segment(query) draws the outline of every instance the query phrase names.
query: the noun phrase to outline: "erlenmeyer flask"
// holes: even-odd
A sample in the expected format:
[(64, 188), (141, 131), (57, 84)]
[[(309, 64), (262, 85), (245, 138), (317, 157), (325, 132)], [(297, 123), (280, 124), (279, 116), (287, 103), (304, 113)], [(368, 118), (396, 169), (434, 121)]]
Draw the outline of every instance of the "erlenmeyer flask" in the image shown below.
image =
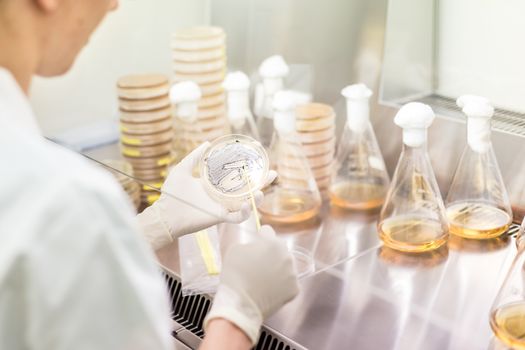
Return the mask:
[(175, 144), (179, 149), (174, 150), (180, 159), (188, 154), (200, 144), (199, 139), (194, 136), (201, 134), (202, 130), (197, 122), (198, 104), (201, 97), (201, 91), (198, 85), (191, 81), (185, 81), (173, 85), (170, 90), (170, 98), (175, 110), (175, 140)]
[(307, 102), (310, 96), (291, 91), (281, 91), (276, 94), (274, 101), (274, 122), (275, 130), (270, 149), (270, 156), (271, 168), (277, 171), (278, 179), (264, 190), (265, 196), (259, 210), (264, 220), (277, 223), (294, 223), (308, 220), (316, 216), (319, 212), (321, 204), (321, 197), (315, 180), (306, 157), (303, 152), (302, 145), (298, 139), (295, 129), (295, 108), (298, 104)]
[(389, 178), (369, 117), (369, 99), (373, 92), (363, 84), (355, 84), (342, 89), (342, 94), (347, 100), (347, 121), (337, 151), (332, 184), (329, 193), (332, 205), (348, 209), (359, 210), (371, 210), (379, 208), (383, 205), (389, 182)]
[(250, 109), (249, 98), (249, 94), (250, 80), (243, 72), (237, 71), (228, 74), (223, 82), (223, 86), (227, 94), (227, 116), (230, 123), (233, 134), (239, 134), (252, 137), (257, 140), (260, 140), (259, 134), (252, 114)]
[[(525, 240), (522, 239), (517, 241), (518, 247), (518, 252), (492, 306), (490, 316), (490, 325), (496, 337), (511, 348), (525, 350)], [(520, 238), (523, 234), (525, 219), (520, 228)]]
[(512, 221), (512, 212), (510, 202), (494, 152), (491, 141), (491, 118), (494, 113), (494, 109), (488, 100), (482, 97), (466, 95), (458, 98), (457, 103), (467, 116), (467, 138), (468, 142), (457, 168), (446, 200), (446, 210), (451, 234), (472, 239), (488, 239), (500, 236), (507, 230)]
[(393, 249), (408, 252), (421, 252), (435, 249), (446, 243), (448, 236), (448, 226), (446, 220), (444, 206), (427, 151), (427, 129), (432, 123), (435, 116), (431, 108), (421, 103), (408, 103), (401, 108), (393, 121), (403, 129), (403, 148), (383, 207), (381, 211), (378, 227), (380, 237), (386, 245)]
[(257, 87), (255, 95), (255, 113), (257, 117), (257, 124), (261, 143), (265, 148), (269, 148), (274, 130), (273, 113), (273, 100), (276, 93), (283, 89), (284, 79), (289, 73), (289, 68), (282, 56), (276, 55), (270, 57), (263, 61), (259, 68), (259, 74), (262, 79), (262, 83)]

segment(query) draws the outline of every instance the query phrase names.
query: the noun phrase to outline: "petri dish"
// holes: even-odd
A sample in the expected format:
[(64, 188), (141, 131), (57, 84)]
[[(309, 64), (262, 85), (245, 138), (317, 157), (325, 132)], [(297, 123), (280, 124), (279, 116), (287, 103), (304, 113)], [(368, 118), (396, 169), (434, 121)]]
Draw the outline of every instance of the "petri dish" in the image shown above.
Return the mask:
[(172, 42), (172, 48), (178, 50), (190, 51), (197, 50), (204, 50), (225, 46), (226, 36), (223, 29), (219, 27), (207, 26), (198, 26), (196, 27), (191, 27), (177, 30), (173, 35)]
[[(332, 164), (334, 157), (333, 150), (325, 154), (316, 156), (307, 156), (306, 159), (311, 169), (324, 167), (329, 166)], [(302, 168), (304, 165), (303, 160), (296, 157), (290, 155), (286, 155), (286, 157), (283, 157), (283, 164), (286, 164), (286, 167), (295, 168)]]
[(165, 132), (169, 130), (173, 133), (173, 119), (171, 117), (158, 121), (153, 122), (135, 123), (130, 123), (120, 120), (120, 131), (128, 135), (146, 135), (160, 133)]
[(141, 197), (142, 203), (146, 204), (147, 205), (151, 205), (155, 202), (160, 198), (160, 193), (156, 191), (142, 191), (141, 193)]
[(119, 104), (121, 110), (128, 111), (137, 111), (139, 112), (156, 110), (165, 108), (171, 106), (171, 103), (168, 95), (164, 96), (148, 99), (140, 99), (142, 100), (137, 99), (133, 100), (134, 99), (125, 99), (119, 98)]
[(314, 176), (316, 178), (331, 177), (333, 174), (333, 168), (332, 164), (330, 164), (328, 165), (316, 168), (313, 168), (311, 169)]
[(301, 150), (305, 156), (310, 157), (321, 155), (331, 152), (335, 152), (335, 137), (322, 142), (310, 144), (301, 144)]
[(191, 51), (179, 50), (173, 47), (173, 53), (172, 57), (174, 61), (191, 63), (198, 62), (204, 62), (221, 59), (225, 59), (225, 47), (221, 45), (221, 47), (202, 50)]
[(207, 84), (202, 84), (199, 86), (201, 90), (202, 94), (202, 96), (207, 96), (216, 95), (220, 93), (224, 92), (224, 90), (222, 86), (222, 80), (218, 82)]
[(239, 210), (243, 202), (247, 200), (257, 191), (263, 187), (267, 178), (269, 170), (269, 159), (267, 153), (259, 142), (250, 137), (242, 135), (228, 135), (219, 138), (212, 143), (202, 156), (200, 164), (200, 174), (205, 188), (211, 197), (217, 201), (224, 204), (228, 209), (234, 211)]
[(126, 88), (118, 87), (118, 97), (126, 99), (148, 99), (163, 96), (169, 94), (169, 85), (167, 81), (159, 86), (136, 88)]
[(146, 169), (135, 169), (134, 173), (136, 177), (144, 181), (151, 181), (160, 178), (166, 178), (167, 174), (168, 174), (168, 170), (166, 166), (160, 166), (162, 167), (158, 167)]
[(123, 77), (118, 80), (117, 85), (118, 88), (127, 89), (133, 89), (152, 88), (167, 84), (168, 84), (168, 78), (161, 74), (140, 74), (138, 75), (128, 75)]
[(159, 109), (148, 111), (143, 111), (137, 112), (120, 110), (120, 121), (127, 123), (152, 123), (171, 118), (172, 113), (171, 105)]
[(296, 118), (299, 120), (313, 120), (334, 115), (336, 115), (332, 107), (328, 105), (320, 103), (309, 103), (300, 105), (296, 109)]
[(200, 85), (211, 84), (223, 80), (225, 76), (226, 69), (224, 67), (218, 70), (209, 72), (186, 74), (175, 71), (174, 74), (174, 82), (188, 81), (192, 81)]
[(314, 156), (307, 156), (308, 163), (309, 163), (311, 168), (317, 168), (319, 167), (331, 165), (333, 161), (334, 157), (334, 153), (335, 152), (331, 151), (327, 153), (322, 155)]
[(200, 108), (198, 112), (197, 118), (200, 119), (206, 119), (220, 117), (222, 118), (226, 113), (226, 109), (224, 104), (220, 104), (220, 105), (214, 107), (206, 108)]
[(222, 92), (220, 93), (215, 95), (207, 96), (203, 96), (199, 102), (198, 105), (199, 110), (203, 109), (207, 109), (207, 108), (220, 106), (225, 104), (226, 98), (225, 94), (226, 93)]
[(331, 183), (332, 179), (331, 176), (328, 176), (324, 177), (316, 178), (316, 183), (317, 181), (318, 188), (324, 188), (328, 187)]
[(318, 131), (323, 130), (335, 125), (335, 114), (327, 116), (321, 116), (316, 118), (300, 120), (298, 118), (296, 121), (296, 128), (298, 132), (303, 132)]
[(221, 27), (211, 26), (195, 26), (193, 27), (189, 27), (180, 29), (176, 31), (173, 35), (174, 39), (185, 40), (193, 40), (206, 39), (212, 37), (220, 37), (224, 36), (224, 31)]
[(199, 74), (208, 72), (212, 72), (226, 68), (226, 59), (218, 59), (220, 60), (215, 60), (203, 62), (190, 63), (184, 62), (175, 61), (173, 66), (175, 72), (183, 74)]
[(152, 157), (138, 157), (128, 156), (124, 155), (124, 157), (133, 167), (134, 171), (138, 173), (140, 169), (146, 170), (147, 169), (155, 169), (161, 167), (167, 167), (171, 163), (172, 159), (171, 152), (166, 153), (158, 156)]
[(132, 146), (121, 143), (121, 151), (124, 156), (129, 157), (154, 157), (162, 155), (170, 152), (172, 143), (173, 142), (169, 141), (168, 142), (151, 146)]
[(297, 133), (298, 137), (303, 144), (308, 144), (321, 142), (326, 141), (330, 139), (335, 137), (335, 125), (333, 125), (328, 128), (323, 130), (308, 132), (299, 132)]
[(126, 145), (137, 146), (151, 146), (168, 142), (171, 142), (174, 134), (171, 128), (164, 131), (158, 133), (137, 135), (138, 134), (130, 134), (124, 133), (126, 132), (121, 133), (120, 139), (122, 143)]

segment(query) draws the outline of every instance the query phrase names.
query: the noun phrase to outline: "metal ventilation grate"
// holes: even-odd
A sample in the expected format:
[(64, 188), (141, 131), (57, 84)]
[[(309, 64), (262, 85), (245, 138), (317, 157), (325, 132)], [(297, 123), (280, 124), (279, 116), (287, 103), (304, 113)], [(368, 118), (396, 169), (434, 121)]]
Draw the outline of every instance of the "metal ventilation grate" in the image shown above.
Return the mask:
[(513, 223), (509, 228), (506, 233), (506, 235), (510, 237), (517, 238), (518, 232), (519, 234), (520, 226), (520, 225)]
[[(495, 109), (492, 125), (494, 130), (495, 130), (519, 136), (525, 137), (525, 114), (523, 113), (501, 109)], [(455, 100), (450, 98), (435, 94), (416, 99), (416, 101), (431, 105), (436, 113), (455, 120), (465, 121), (465, 118), (461, 111), (457, 105)]]
[(165, 273), (164, 275), (166, 280), (171, 301), (172, 313), (172, 319), (197, 336), (202, 338), (204, 334), (203, 327), (203, 321), (211, 305), (211, 301), (208, 297), (201, 295), (182, 297), (181, 282)]
[[(167, 285), (171, 301), (172, 313), (173, 320), (192, 333), (200, 338), (204, 337), (203, 321), (211, 306), (212, 301), (207, 295), (182, 296), (181, 283), (178, 278), (166, 272), (163, 272)], [(290, 340), (280, 336), (268, 329), (263, 327), (259, 341), (254, 349), (257, 350), (306, 350), (306, 349)]]

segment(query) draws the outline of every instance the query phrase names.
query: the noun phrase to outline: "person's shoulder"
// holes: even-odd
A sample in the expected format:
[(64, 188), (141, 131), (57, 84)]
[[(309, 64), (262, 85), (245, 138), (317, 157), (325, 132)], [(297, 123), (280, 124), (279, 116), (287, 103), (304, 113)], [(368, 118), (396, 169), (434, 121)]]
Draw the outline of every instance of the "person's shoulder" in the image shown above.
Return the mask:
[(6, 194), (13, 191), (11, 198), (31, 197), (49, 201), (66, 206), (71, 202), (73, 196), (80, 197), (73, 201), (77, 204), (94, 199), (119, 202), (123, 201), (123, 191), (109, 172), (79, 154), (44, 139), (38, 140), (31, 139), (24, 142), (18, 142), (11, 148), (0, 149), (0, 159), (4, 160), (6, 166), (1, 168), (0, 172), (1, 176), (5, 181), (0, 181), (0, 194)]
[[(0, 148), (0, 160), (10, 162), (0, 168), (0, 243), (0, 255), (9, 256), (16, 255), (18, 251), (26, 251), (28, 246), (32, 246), (37, 242), (41, 246), (55, 242), (62, 242), (71, 249), (90, 245), (96, 240), (107, 240), (112, 237), (118, 241), (126, 240), (133, 225), (133, 209), (120, 186), (110, 173), (74, 152), (49, 142), (16, 142), (16, 149), (8, 150)], [(16, 242), (17, 251), (3, 251), (2, 246), (9, 247), (9, 242)]]

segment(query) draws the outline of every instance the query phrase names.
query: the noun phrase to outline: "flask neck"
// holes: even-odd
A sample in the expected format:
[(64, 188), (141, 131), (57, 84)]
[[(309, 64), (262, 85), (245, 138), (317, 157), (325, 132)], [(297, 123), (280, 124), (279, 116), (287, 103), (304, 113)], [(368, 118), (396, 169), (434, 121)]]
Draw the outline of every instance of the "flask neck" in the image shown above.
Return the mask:
[(370, 111), (369, 106), (368, 99), (362, 99), (358, 100), (352, 99), (347, 99), (347, 122), (350, 129), (355, 132), (362, 132), (366, 129), (369, 122), (369, 117)]
[(491, 118), (481, 118), (469, 117), (467, 121), (467, 141), (470, 148), (474, 151), (478, 153), (483, 153), (488, 151), (491, 147)]
[(239, 128), (243, 126), (245, 122), (247, 115), (249, 112), (249, 95), (247, 90), (241, 90), (237, 91), (232, 91), (228, 92), (227, 97), (228, 114), (228, 119), (233, 127)]
[(295, 132), (295, 113), (292, 109), (292, 111), (274, 111), (274, 127), (277, 132), (281, 135), (286, 135)]
[(273, 119), (274, 113), (272, 104), (275, 94), (279, 91), (283, 89), (283, 78), (263, 78), (263, 88), (262, 111), (262, 116), (269, 119)]
[(176, 109), (177, 117), (186, 122), (192, 122), (196, 120), (197, 118), (198, 108), (198, 104), (195, 100), (190, 102), (181, 102), (176, 105)]
[(426, 138), (423, 142), (416, 144), (411, 144), (403, 143), (403, 150), (414, 154), (426, 154), (427, 152), (427, 142)]
[(417, 149), (423, 148), (426, 152), (427, 137), (427, 133), (428, 133), (426, 128), (404, 128), (403, 131), (403, 143), (406, 148)]

